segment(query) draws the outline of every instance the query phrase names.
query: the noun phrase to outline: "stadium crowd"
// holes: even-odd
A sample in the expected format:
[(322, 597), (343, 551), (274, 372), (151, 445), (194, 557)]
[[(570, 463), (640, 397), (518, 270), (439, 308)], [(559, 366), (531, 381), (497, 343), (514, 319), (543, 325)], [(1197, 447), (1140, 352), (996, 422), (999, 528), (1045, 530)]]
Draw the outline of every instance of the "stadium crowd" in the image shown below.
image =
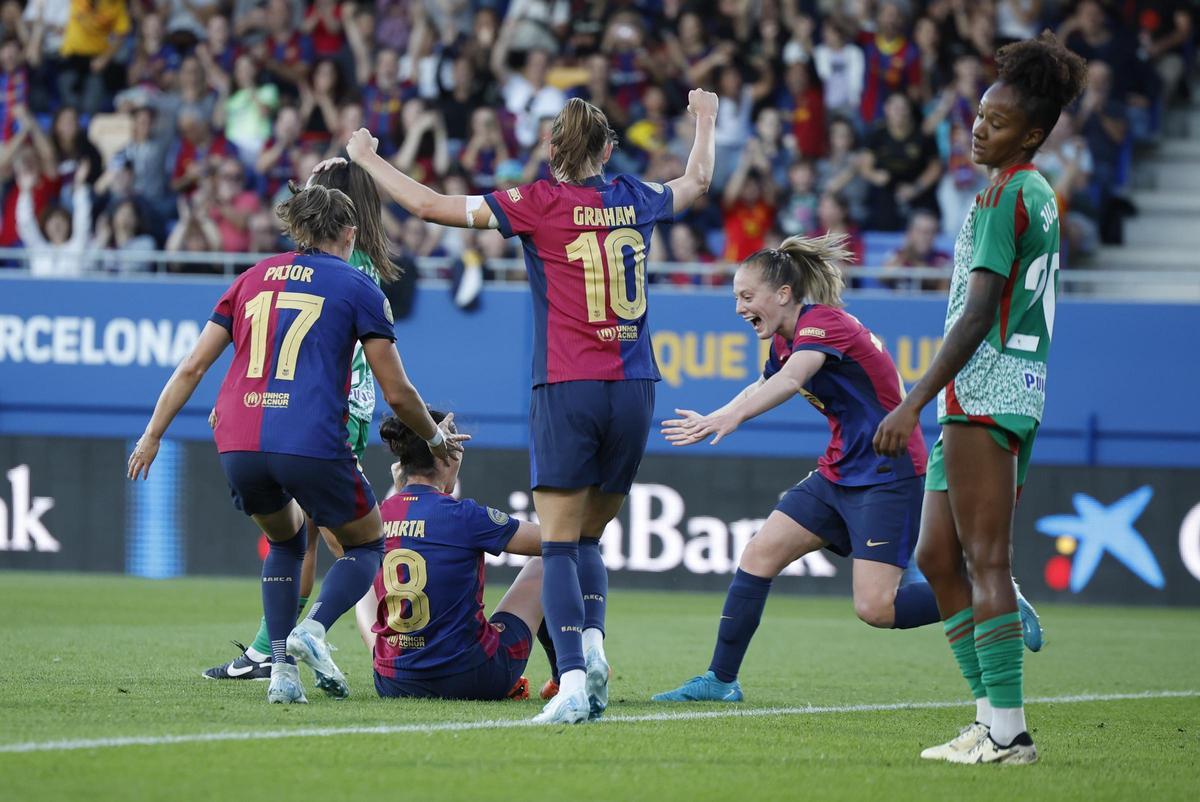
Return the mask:
[[(666, 274), (675, 283), (725, 284), (730, 264), (784, 235), (846, 232), (860, 263), (902, 267), (949, 265), (949, 243), (986, 177), (969, 157), (977, 99), (992, 78), (995, 49), (1050, 27), (1090, 64), (1086, 95), (1060, 121), (1036, 161), (1058, 193), (1066, 247), (1074, 262), (1106, 242), (1118, 242), (1133, 154), (1160, 137), (1166, 105), (1186, 96), (1194, 52), (1193, 5), (1169, 0), (846, 0), (365, 0), (32, 0), (0, 2), (0, 247), (24, 246), (35, 274), (220, 270), (211, 266), (137, 259), (143, 251), (274, 253), (285, 248), (273, 207), (319, 160), (339, 153), (353, 131), (365, 125), (380, 138), (380, 150), (401, 170), (448, 193), (485, 193), (550, 176), (545, 142), (549, 121), (570, 97), (583, 97), (603, 109), (620, 139), (608, 169), (660, 181), (682, 174), (692, 134), (685, 93), (695, 85), (718, 92), (717, 168), (710, 196), (655, 238), (651, 260), (713, 264), (710, 272)], [(466, 232), (427, 225), (392, 205), (384, 210), (387, 230), (400, 259), (439, 255), (471, 268), (517, 254), (495, 231)], [(920, 283), (898, 276), (890, 285)]]

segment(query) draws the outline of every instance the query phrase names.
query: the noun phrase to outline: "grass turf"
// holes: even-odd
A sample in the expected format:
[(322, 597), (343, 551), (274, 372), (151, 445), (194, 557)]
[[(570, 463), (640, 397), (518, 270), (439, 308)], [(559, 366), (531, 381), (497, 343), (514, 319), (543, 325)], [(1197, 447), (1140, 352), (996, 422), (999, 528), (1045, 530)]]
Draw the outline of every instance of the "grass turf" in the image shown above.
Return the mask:
[[(755, 799), (961, 799), (973, 791), (992, 798), (1073, 799), (1194, 799), (1200, 738), (1200, 697), (1030, 704), (1029, 721), (1043, 761), (1034, 767), (959, 767), (920, 761), (919, 749), (948, 737), (970, 719), (972, 708), (914, 709), (635, 722), (611, 721), (580, 727), (352, 734), (0, 754), (0, 797), (7, 799), (203, 799), (269, 796), (337, 800), (385, 794), (400, 799), (728, 799), (739, 794)], [(200, 670), (232, 657), (229, 638), (249, 639), (257, 623), (256, 581), (196, 579), (161, 582), (86, 575), (2, 573), (0, 607), (9, 613), (0, 629), (0, 745), (61, 740), (522, 719), (535, 715), (541, 702), (472, 703), (378, 700), (372, 690), (369, 658), (346, 618), (330, 634), (354, 694), (344, 702), (329, 701), (307, 681), (310, 705), (286, 707), (265, 704), (265, 683), (204, 681)], [(906, 632), (875, 631), (855, 620), (848, 601), (776, 595), (772, 599), (741, 676), (748, 696), (742, 709), (958, 700), (966, 692), (938, 626)], [(1200, 689), (1200, 619), (1194, 610), (1046, 606), (1041, 610), (1050, 645), (1026, 660), (1026, 693), (1037, 697)], [(609, 714), (616, 717), (728, 707), (655, 705), (647, 698), (706, 668), (721, 603), (719, 595), (617, 591), (610, 600), (608, 653), (615, 670)], [(537, 650), (528, 672), (535, 694), (547, 671)]]

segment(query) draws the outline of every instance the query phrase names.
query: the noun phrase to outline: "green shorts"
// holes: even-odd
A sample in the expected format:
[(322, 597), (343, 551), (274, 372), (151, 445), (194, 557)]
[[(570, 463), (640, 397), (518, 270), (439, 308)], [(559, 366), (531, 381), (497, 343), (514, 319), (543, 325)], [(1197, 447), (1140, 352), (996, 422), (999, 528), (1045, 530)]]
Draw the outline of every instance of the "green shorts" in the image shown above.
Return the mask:
[[(1028, 416), (1012, 415), (994, 415), (983, 421), (979, 416), (947, 415), (939, 418), (939, 424), (963, 424), (983, 426), (999, 446), (1017, 457), (1017, 484), (1018, 490), (1024, 485), (1035, 439), (1040, 422)], [(940, 436), (929, 453), (925, 485), (926, 491), (946, 491), (948, 487), (944, 463), (942, 438)]]
[(353, 416), (349, 416), (347, 420), (348, 436), (348, 442), (356, 459), (361, 460), (367, 444), (371, 425), (371, 421), (367, 421), (361, 420)]

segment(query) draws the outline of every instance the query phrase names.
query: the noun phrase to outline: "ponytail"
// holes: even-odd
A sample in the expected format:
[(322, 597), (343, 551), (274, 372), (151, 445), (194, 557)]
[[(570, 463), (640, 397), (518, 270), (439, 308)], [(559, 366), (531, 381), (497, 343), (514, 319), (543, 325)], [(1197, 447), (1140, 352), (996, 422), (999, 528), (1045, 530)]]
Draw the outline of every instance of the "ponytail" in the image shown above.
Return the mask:
[(572, 98), (553, 121), (550, 143), (555, 149), (550, 162), (551, 172), (559, 182), (578, 183), (602, 171), (604, 147), (616, 138), (603, 111), (580, 98)]
[(293, 181), (288, 184), (296, 194), (276, 206), (276, 213), (284, 225), (284, 230), (301, 249), (315, 248), (336, 242), (344, 227), (356, 227), (356, 211), (353, 203), (346, 194), (338, 190), (316, 185), (300, 190)]
[(830, 234), (814, 237), (792, 236), (783, 241), (777, 249), (764, 249), (753, 254), (743, 263), (761, 268), (763, 278), (772, 289), (789, 285), (793, 296), (798, 302), (808, 301), (834, 307), (844, 306), (841, 296), (845, 283), (838, 263), (851, 261), (854, 257), (847, 247), (848, 237), (844, 234)]

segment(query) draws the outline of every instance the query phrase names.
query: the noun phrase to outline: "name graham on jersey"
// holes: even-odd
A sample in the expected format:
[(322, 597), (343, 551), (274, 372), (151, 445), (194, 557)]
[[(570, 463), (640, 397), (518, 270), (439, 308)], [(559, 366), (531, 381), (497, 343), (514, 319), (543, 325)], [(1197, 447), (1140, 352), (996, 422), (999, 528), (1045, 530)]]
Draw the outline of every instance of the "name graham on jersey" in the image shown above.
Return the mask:
[(632, 226), (637, 224), (636, 213), (633, 205), (619, 207), (601, 208), (578, 206), (573, 208), (573, 221), (576, 226), (587, 227), (605, 227), (612, 228), (620, 226)]

